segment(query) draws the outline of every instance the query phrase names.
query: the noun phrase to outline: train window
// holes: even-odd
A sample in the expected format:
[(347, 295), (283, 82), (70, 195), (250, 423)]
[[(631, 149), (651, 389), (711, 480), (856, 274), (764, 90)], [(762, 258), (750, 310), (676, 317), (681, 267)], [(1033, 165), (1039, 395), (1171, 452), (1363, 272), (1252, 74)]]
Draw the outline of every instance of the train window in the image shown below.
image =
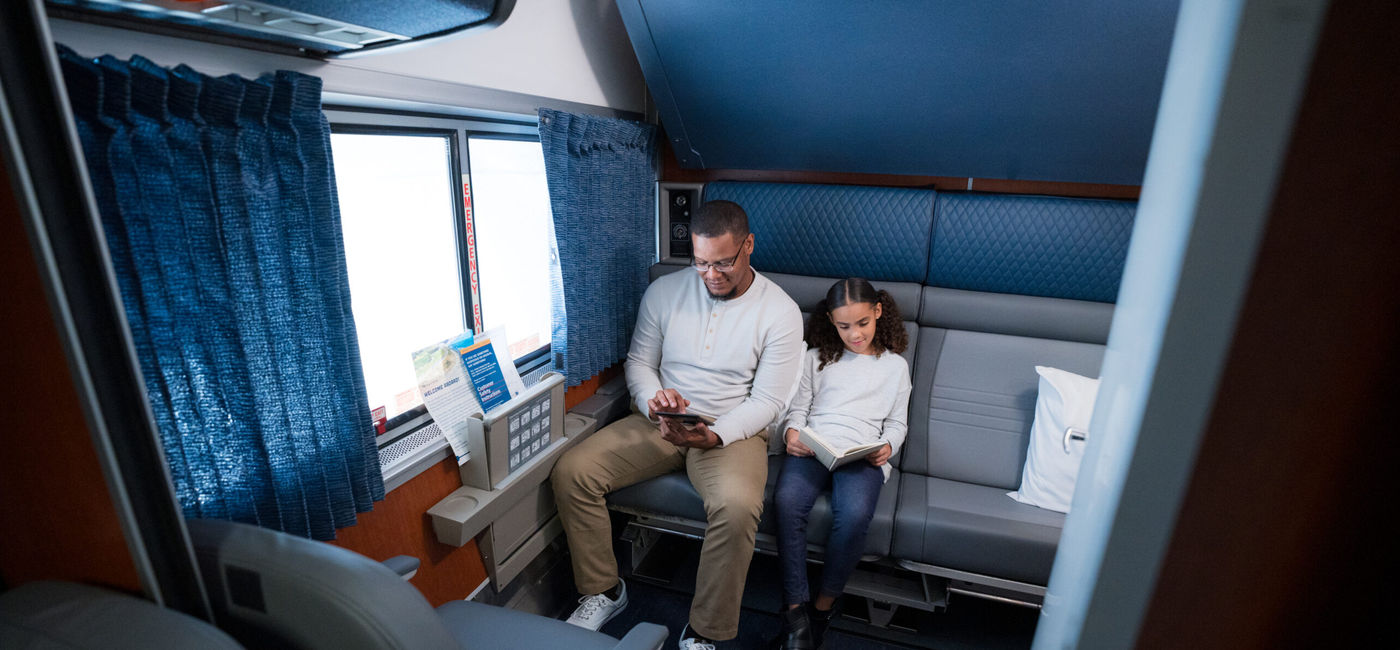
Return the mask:
[(427, 422), (410, 359), (413, 351), (462, 331), (504, 327), (518, 368), (528, 383), (550, 368), (551, 303), (548, 271), (553, 245), (550, 208), (538, 131), (532, 115), (513, 119), (498, 113), (485, 117), (447, 114), (405, 113), (373, 106), (327, 107), (353, 305), (370, 408), (384, 408), (385, 428), (379, 444), (387, 444)]
[(468, 139), (472, 216), (475, 226), (483, 324), (486, 329), (503, 326), (508, 336), (512, 356), (519, 360), (541, 355), (548, 349), (551, 334), (550, 259), (553, 251), (552, 220), (542, 149), (538, 140), (472, 134)]
[(451, 134), (357, 133), (333, 132), (332, 145), (353, 309), (370, 408), (385, 407), (384, 417), (391, 420), (422, 405), (409, 355), (415, 350), (456, 333), (465, 328), (466, 307), (459, 263), (453, 141)]

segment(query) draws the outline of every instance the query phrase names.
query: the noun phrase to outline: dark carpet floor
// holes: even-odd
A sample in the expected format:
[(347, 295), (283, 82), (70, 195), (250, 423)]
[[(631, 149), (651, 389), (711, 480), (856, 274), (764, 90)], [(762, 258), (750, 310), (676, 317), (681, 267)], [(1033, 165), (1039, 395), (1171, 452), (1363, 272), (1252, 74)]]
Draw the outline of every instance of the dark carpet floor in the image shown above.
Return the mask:
[[(930, 613), (901, 607), (891, 624), (901, 629), (883, 629), (865, 623), (865, 600), (847, 597), (840, 605), (843, 616), (833, 622), (827, 645), (831, 650), (916, 648), (977, 649), (1018, 649), (1030, 647), (1039, 612), (1034, 609), (953, 594), (946, 611)], [(636, 623), (645, 621), (665, 625), (671, 632), (666, 648), (675, 648), (689, 609), (701, 542), (675, 536), (662, 536), (661, 547), (654, 549), (636, 575), (625, 575), (630, 605), (601, 631), (620, 638)], [(777, 558), (757, 553), (748, 572), (738, 638), (718, 645), (721, 650), (766, 648), (780, 629), (778, 614), (781, 598), (781, 583)], [(815, 584), (821, 567), (809, 564), (809, 579)], [(567, 607), (558, 617), (566, 618), (573, 608)], [(556, 565), (567, 573), (567, 560)]]

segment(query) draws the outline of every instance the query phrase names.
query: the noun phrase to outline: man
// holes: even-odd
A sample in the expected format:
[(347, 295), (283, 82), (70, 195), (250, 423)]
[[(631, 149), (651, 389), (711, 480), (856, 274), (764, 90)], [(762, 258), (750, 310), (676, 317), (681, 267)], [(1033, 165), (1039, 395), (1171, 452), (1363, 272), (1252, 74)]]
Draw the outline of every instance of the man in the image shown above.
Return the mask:
[[(767, 472), (767, 425), (781, 415), (798, 377), (805, 348), (800, 310), (781, 288), (753, 270), (748, 261), (755, 245), (744, 210), (732, 201), (711, 201), (699, 207), (692, 219), (693, 267), (699, 274), (681, 271), (656, 279), (644, 294), (624, 372), (637, 412), (600, 430), (564, 455), (553, 470), (552, 484), (570, 548), (577, 589), (585, 596), (568, 622), (596, 630), (627, 605), (626, 589), (618, 576), (604, 494), (662, 474), (684, 469), (703, 500), (708, 522), (698, 570), (696, 593), (680, 643), (682, 650), (713, 649), (713, 642), (736, 637), (742, 592), (760, 515)], [(715, 418), (712, 424), (686, 425), (659, 412), (687, 412)]]

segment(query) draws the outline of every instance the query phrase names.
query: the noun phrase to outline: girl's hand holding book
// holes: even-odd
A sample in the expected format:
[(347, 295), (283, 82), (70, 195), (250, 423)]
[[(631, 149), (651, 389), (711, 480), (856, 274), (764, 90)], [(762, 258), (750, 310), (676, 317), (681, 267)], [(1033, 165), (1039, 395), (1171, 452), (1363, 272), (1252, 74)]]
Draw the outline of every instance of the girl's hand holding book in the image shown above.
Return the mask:
[(799, 439), (800, 434), (798, 430), (794, 428), (788, 428), (785, 433), (786, 453), (799, 457), (808, 457), (813, 456), (816, 454), (803, 443)]
[(892, 455), (892, 446), (887, 442), (884, 446), (869, 454), (866, 458), (871, 464), (878, 467), (884, 465)]

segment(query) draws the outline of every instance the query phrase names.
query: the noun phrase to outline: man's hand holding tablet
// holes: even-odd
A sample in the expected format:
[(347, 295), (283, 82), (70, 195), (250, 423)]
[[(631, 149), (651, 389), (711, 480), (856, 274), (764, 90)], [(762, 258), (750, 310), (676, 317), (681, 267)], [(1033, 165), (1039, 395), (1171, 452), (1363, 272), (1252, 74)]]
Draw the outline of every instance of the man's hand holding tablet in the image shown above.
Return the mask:
[(676, 389), (661, 389), (656, 392), (655, 396), (647, 401), (649, 412), (648, 417), (655, 421), (660, 413), (684, 413), (690, 401), (683, 398)]
[(686, 413), (685, 409), (690, 403), (674, 389), (662, 389), (652, 398), (648, 400), (649, 418), (659, 421), (662, 438), (677, 446), (707, 449), (720, 445), (720, 438), (706, 426), (706, 418), (697, 414)]

